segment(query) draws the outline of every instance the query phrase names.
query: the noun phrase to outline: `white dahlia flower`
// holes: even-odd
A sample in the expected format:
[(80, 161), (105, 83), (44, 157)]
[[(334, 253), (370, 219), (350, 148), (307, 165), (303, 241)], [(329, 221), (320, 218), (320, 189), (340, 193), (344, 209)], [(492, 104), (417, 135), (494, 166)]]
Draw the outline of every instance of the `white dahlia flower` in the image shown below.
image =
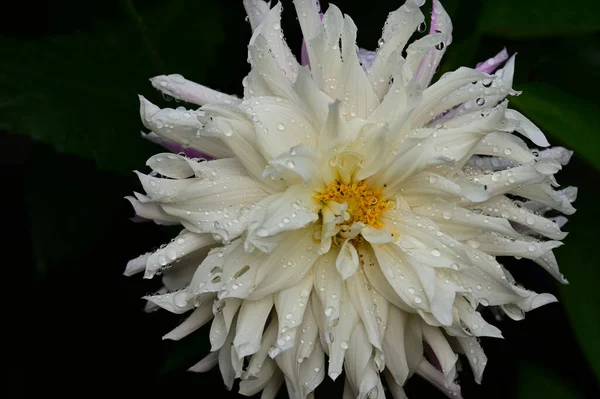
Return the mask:
[(280, 23), (282, 7), (257, 0), (245, 0), (252, 31), (248, 59), (252, 69), (243, 81), (244, 98), (223, 94), (175, 75), (154, 77), (151, 84), (168, 95), (201, 106), (197, 109), (161, 109), (141, 97), (141, 116), (149, 138), (169, 146), (180, 145), (183, 152), (155, 155), (147, 161), (152, 173), (138, 174), (145, 193), (129, 198), (139, 216), (163, 224), (183, 225), (181, 233), (164, 247), (129, 261), (126, 276), (145, 270), (146, 279), (162, 273), (164, 289), (146, 298), (152, 305), (190, 317), (163, 338), (177, 341), (213, 320), (209, 338), (213, 351), (189, 370), (203, 372), (218, 364), (227, 389), (239, 378), (240, 394), (274, 398), (284, 381), (291, 398), (308, 398), (327, 375), (334, 380), (344, 373), (346, 397), (384, 398), (383, 382), (394, 398), (404, 398), (403, 385), (415, 372), (451, 397), (461, 396), (456, 380), (459, 355), (463, 353), (479, 383), (487, 361), (478, 337), (501, 337), (501, 331), (484, 320), (478, 310), (490, 307), (518, 321), (529, 310), (557, 300), (551, 294), (537, 294), (518, 285), (496, 256), (511, 256), (534, 260), (564, 284), (552, 250), (561, 245), (563, 217), (548, 219), (541, 214), (550, 209), (571, 215), (576, 189), (571, 187), (555, 192), (555, 175), (572, 155), (564, 149), (531, 150), (519, 134), (541, 148), (549, 145), (542, 132), (522, 114), (509, 108), (505, 96), (520, 94), (512, 89), (514, 59), (504, 51), (473, 69), (462, 67), (429, 84), (451, 38), (452, 24), (441, 4), (434, 0), (429, 33), (406, 46), (414, 30), (424, 31), (426, 23), (419, 0), (410, 0), (388, 16), (376, 53), (357, 48), (355, 23), (332, 4), (322, 16), (316, 0), (294, 0), (305, 41), (303, 57), (308, 65), (301, 67), (286, 44)]

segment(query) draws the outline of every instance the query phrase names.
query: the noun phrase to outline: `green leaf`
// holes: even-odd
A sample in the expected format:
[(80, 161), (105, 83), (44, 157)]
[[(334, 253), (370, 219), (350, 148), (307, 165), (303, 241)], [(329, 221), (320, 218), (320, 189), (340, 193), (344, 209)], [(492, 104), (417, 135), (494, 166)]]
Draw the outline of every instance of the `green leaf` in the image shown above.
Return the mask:
[(485, 34), (495, 36), (509, 38), (520, 38), (561, 37), (567, 35), (575, 35), (593, 32), (600, 30), (600, 3), (595, 0), (588, 0), (578, 1), (576, 6), (569, 2), (562, 0), (503, 0), (501, 1), (486, 1), (484, 9), (478, 22), (480, 31)]
[(195, 0), (175, 0), (158, 4), (150, 4), (141, 12), (136, 11), (130, 1), (123, 1), (124, 9), (122, 18), (109, 22), (100, 22), (88, 31), (30, 39), (0, 37), (0, 120), (0, 128), (15, 133), (26, 134), (54, 146), (57, 150), (93, 159), (99, 168), (126, 173), (143, 164), (156, 147), (140, 138), (140, 131), (143, 127), (139, 121), (137, 93), (154, 93), (147, 79), (158, 74), (180, 73), (191, 79), (202, 81), (206, 71), (217, 58), (216, 53), (223, 37), (220, 7)]
[(575, 399), (582, 397), (574, 388), (570, 386), (558, 376), (553, 374), (552, 372), (537, 365), (524, 363), (519, 368), (517, 391), (517, 398), (521, 399), (540, 398), (565, 399)]
[(532, 83), (516, 87), (516, 89), (524, 91), (521, 96), (511, 98), (510, 102), (520, 110), (543, 130), (562, 142), (564, 146), (575, 151), (581, 155), (597, 169), (600, 170), (600, 126), (598, 122), (598, 115), (600, 115), (600, 107), (595, 104), (570, 95), (558, 89), (547, 85)]
[(565, 308), (581, 347), (597, 377), (600, 383), (600, 343), (598, 339), (600, 335), (600, 318), (597, 313), (600, 308), (600, 296), (597, 291), (600, 284), (600, 271), (597, 260), (598, 244), (597, 235), (594, 230), (600, 221), (597, 205), (600, 190), (597, 186), (598, 174), (582, 173), (581, 168), (569, 168), (570, 164), (566, 169), (565, 176), (561, 176), (561, 181), (578, 187), (578, 198), (574, 204), (578, 212), (570, 217), (565, 229), (569, 233), (564, 246), (556, 250), (556, 255), (562, 271), (571, 284), (560, 287), (560, 301)]

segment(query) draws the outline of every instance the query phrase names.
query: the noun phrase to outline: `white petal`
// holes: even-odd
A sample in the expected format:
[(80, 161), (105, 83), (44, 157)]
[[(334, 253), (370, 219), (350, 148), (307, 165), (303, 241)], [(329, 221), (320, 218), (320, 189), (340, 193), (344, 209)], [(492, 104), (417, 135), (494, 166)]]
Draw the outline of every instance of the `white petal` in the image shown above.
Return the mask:
[(453, 381), (456, 374), (455, 368), (458, 357), (454, 352), (439, 328), (430, 326), (424, 322), (422, 322), (423, 337), (425, 342), (429, 344), (435, 354), (436, 357), (439, 362), (445, 377), (446, 381)]
[(318, 244), (313, 240), (313, 229), (311, 227), (287, 233), (277, 247), (272, 253), (264, 255), (262, 262), (256, 276), (257, 285), (256, 290), (247, 298), (252, 299), (258, 299), (270, 294), (284, 290), (297, 284), (310, 269), (317, 259)]
[(254, 30), (252, 38), (250, 40), (250, 44), (254, 44), (256, 38), (261, 35), (267, 38), (267, 44), (274, 58), (283, 74), (294, 81), (298, 71), (298, 63), (286, 43), (281, 25), (281, 15), (282, 7), (281, 3), (277, 3), (274, 7), (269, 10), (266, 14), (261, 15), (263, 18), (258, 27)]
[(214, 158), (231, 157), (232, 153), (223, 142), (216, 138), (204, 137), (196, 133), (203, 127), (199, 121), (197, 116), (201, 115), (201, 111), (186, 110), (179, 110), (168, 108), (161, 109), (148, 101), (145, 97), (140, 96), (140, 113), (142, 121), (146, 127), (161, 136), (184, 146), (188, 146)]
[(392, 306), (389, 310), (387, 327), (390, 333), (386, 334), (383, 343), (383, 347), (386, 358), (386, 367), (389, 373), (393, 376), (393, 380), (401, 386), (405, 383), (409, 375), (409, 367), (407, 361), (405, 344), (412, 344), (405, 339), (405, 331), (408, 315), (396, 307)]
[(427, 87), (437, 68), (446, 49), (452, 42), (452, 24), (449, 16), (439, 1), (434, 0), (432, 4), (432, 8), (431, 27), (430, 32), (441, 32), (443, 47), (436, 47), (428, 52), (421, 62), (419, 68), (415, 74), (414, 81), (422, 87)]
[(147, 260), (150, 254), (151, 253), (146, 253), (135, 258), (129, 261), (123, 274), (126, 276), (131, 276), (140, 272), (145, 269)]
[[(482, 209), (490, 216), (501, 217), (512, 222), (517, 223), (530, 229), (536, 232), (552, 239), (561, 240), (566, 236), (555, 223), (541, 216), (530, 211), (524, 207), (519, 207), (512, 201), (506, 197), (502, 196), (498, 196), (486, 202), (481, 204)], [(522, 238), (519, 236), (509, 235), (513, 238)]]
[(471, 367), (473, 372), (475, 381), (480, 384), (482, 379), (483, 372), (487, 363), (487, 358), (477, 338), (469, 338), (457, 337), (457, 339), (466, 356)]
[[(340, 310), (342, 295), (344, 291), (343, 280), (335, 267), (336, 259), (336, 251), (331, 251), (319, 257), (314, 266), (313, 272), (315, 277), (314, 282), (315, 291), (322, 303), (327, 325), (336, 324), (340, 316)], [(315, 310), (321, 312), (323, 309)]]
[(315, 126), (319, 127), (323, 125), (327, 117), (328, 105), (332, 102), (331, 98), (321, 91), (319, 90), (311, 76), (308, 67), (301, 67), (299, 71), (298, 76), (294, 84), (294, 89), (307, 109), (310, 110), (313, 116), (312, 121)]
[(391, 75), (399, 66), (397, 62), (392, 62), (394, 53), (400, 56), (404, 47), (409, 39), (420, 24), (424, 22), (424, 16), (420, 10), (413, 1), (409, 0), (406, 4), (388, 15), (380, 42), (383, 43), (379, 48), (373, 64), (369, 69), (369, 76), (376, 92), (381, 99), (388, 89), (388, 81)]
[(397, 383), (394, 378), (387, 368), (384, 372), (384, 376), (385, 376), (388, 388), (392, 395), (393, 399), (408, 399), (401, 384)]
[(194, 171), (187, 162), (185, 157), (179, 155), (163, 153), (164, 154), (157, 154), (151, 157), (145, 164), (161, 175), (171, 178), (178, 179), (184, 179), (194, 175)]
[(318, 87), (323, 91), (333, 98), (340, 98), (341, 86), (338, 80), (341, 74), (342, 63), (341, 54), (341, 50), (339, 45), (340, 37), (342, 33), (344, 20), (341, 12), (335, 5), (331, 4), (323, 16), (321, 25), (312, 37), (305, 36), (306, 48), (310, 63), (312, 77)]
[(455, 383), (446, 384), (445, 378), (441, 371), (437, 369), (430, 363), (425, 360), (423, 360), (418, 369), (416, 373), (437, 388), (442, 392), (449, 398), (462, 399), (461, 390), (459, 385)]
[(270, 97), (264, 97), (249, 105), (249, 109), (253, 116), (257, 137), (257, 143), (264, 157), (269, 160), (275, 158), (298, 144), (304, 144), (310, 147), (316, 147), (317, 134), (315, 129), (309, 121), (310, 117), (289, 102), (284, 101), (280, 98)]
[(571, 203), (576, 199), (577, 193), (577, 188), (573, 187), (568, 187), (563, 190), (556, 191), (552, 189), (551, 185), (547, 183), (543, 183), (539, 184), (532, 184), (519, 186), (514, 188), (510, 193), (538, 202), (567, 215), (571, 215), (576, 211)]
[(219, 351), (218, 362), (219, 360), (219, 368), (225, 385), (227, 390), (231, 390), (232, 389), (235, 377), (235, 371), (231, 361), (232, 341), (235, 333), (233, 328), (229, 333), (225, 342), (222, 347)]
[[(335, 302), (338, 298), (334, 290), (330, 295), (330, 293), (318, 290), (317, 292), (318, 296), (313, 296), (313, 309), (315, 320), (319, 326), (323, 345), (328, 348), (329, 361), (328, 374), (334, 380), (342, 373), (345, 354), (349, 346), (350, 337), (356, 326), (359, 320), (356, 312), (352, 304), (344, 285), (342, 284), (339, 298), (340, 302), (338, 318), (333, 318), (334, 311), (333, 307), (323, 307), (325, 303), (335, 306)], [(333, 301), (322, 302), (318, 297), (322, 297), (325, 301), (329, 297)], [(322, 277), (316, 275), (315, 280)]]
[(274, 376), (270, 380), (269, 382), (262, 391), (260, 399), (275, 399), (279, 391), (282, 384), (283, 384), (284, 380), (283, 374), (280, 372), (276, 372)]
[(504, 132), (494, 132), (487, 135), (481, 142), (477, 144), (473, 150), (473, 154), (486, 155), (496, 157), (501, 157), (513, 161), (512, 164), (507, 164), (507, 167), (511, 167), (518, 166), (514, 164), (524, 164), (533, 162), (535, 158), (523, 140), (511, 134), (508, 134)]
[(235, 252), (241, 244), (241, 240), (238, 239), (226, 246), (211, 250), (195, 271), (190, 284), (190, 290), (196, 295), (200, 295), (209, 292), (216, 292), (220, 291), (223, 285), (222, 278), (224, 263), (229, 260), (229, 255)]
[(173, 98), (193, 103), (199, 105), (203, 105), (209, 103), (216, 103), (235, 104), (241, 102), (237, 97), (225, 94), (196, 83), (186, 79), (182, 76), (178, 74), (172, 74), (170, 75), (161, 75), (150, 79), (153, 86), (157, 89)]
[(424, 206), (414, 209), (415, 213), (428, 218), (434, 221), (442, 231), (459, 240), (473, 238), (485, 232), (494, 232), (515, 238), (520, 237), (519, 233), (517, 233), (507, 220), (499, 217), (490, 216), (478, 214), (466, 209), (448, 204), (439, 203), (428, 206)]
[[(296, 352), (297, 362), (301, 363), (308, 358), (315, 349), (315, 346), (320, 346), (319, 337), (318, 338), (319, 332), (316, 320), (313, 313), (312, 305), (312, 301), (306, 305), (306, 309), (301, 326), (300, 326), (296, 344)], [(318, 309), (319, 312), (322, 309)]]
[(344, 241), (344, 242), (336, 259), (336, 267), (341, 276), (343, 280), (345, 280), (352, 276), (355, 273), (359, 266), (359, 262), (358, 253), (356, 249), (352, 243), (350, 237)]
[(294, 0), (294, 3), (302, 31), (303, 36), (307, 39), (313, 39), (317, 34), (321, 24), (319, 16), (320, 8), (318, 4), (318, 0)]
[(239, 312), (236, 327), (236, 333), (233, 344), (238, 355), (241, 357), (249, 356), (259, 351), (264, 328), (273, 305), (273, 296), (266, 296), (265, 298), (254, 301), (244, 300)]
[(516, 128), (515, 130), (522, 134), (529, 139), (535, 144), (542, 147), (548, 147), (550, 144), (546, 138), (544, 134), (539, 128), (523, 115), (517, 111), (509, 108), (506, 112), (506, 118), (510, 121), (514, 122)]
[(268, 356), (269, 350), (275, 343), (278, 329), (276, 320), (271, 320), (270, 324), (265, 330), (262, 337), (261, 345), (259, 351), (252, 356), (248, 365), (247, 370), (247, 375), (245, 378), (257, 376), (263, 364), (266, 360)]
[(296, 345), (296, 331), (302, 322), (311, 290), (313, 285), (313, 278), (312, 274), (307, 274), (302, 280), (292, 287), (281, 291), (275, 294), (275, 305), (278, 317), (278, 323), (279, 329), (276, 344), (280, 351), (286, 351), (292, 348)]
[(193, 313), (182, 323), (177, 327), (162, 337), (162, 339), (179, 340), (187, 336), (201, 327), (213, 318), (212, 305), (213, 304), (207, 303), (202, 306), (195, 309)]
[(197, 363), (188, 369), (188, 371), (200, 373), (206, 372), (210, 370), (218, 364), (218, 358), (219, 352), (211, 352), (201, 360)]
[(391, 234), (387, 230), (374, 228), (370, 226), (365, 226), (361, 232), (361, 236), (367, 241), (373, 244), (384, 244), (392, 242), (394, 239)]
[(345, 370), (350, 383), (354, 391), (358, 393), (357, 398), (363, 399), (371, 397), (375, 397), (384, 396), (384, 392), (381, 389), (381, 383), (372, 356), (372, 347), (368, 341), (366, 333), (362, 323), (358, 323), (352, 334), (346, 354), (345, 365)]
[(209, 234), (197, 234), (184, 230), (181, 234), (165, 246), (157, 250), (148, 257), (146, 265), (145, 278), (151, 278), (156, 272), (170, 264), (179, 260), (185, 256), (193, 253), (202, 251), (203, 255), (207, 253), (208, 249), (217, 243)]
[(239, 393), (245, 396), (254, 396), (267, 386), (272, 378), (277, 374), (279, 374), (276, 363), (271, 358), (266, 358), (259, 372), (254, 376), (255, 378), (245, 380), (240, 382), (240, 386)]
[(364, 325), (369, 340), (374, 347), (383, 352), (382, 342), (387, 328), (389, 303), (373, 289), (362, 270), (346, 280), (346, 285), (349, 295), (360, 318)]
[(533, 164), (525, 165), (502, 171), (495, 172), (494, 174), (481, 176), (477, 182), (487, 185), (494, 196), (501, 195), (513, 191), (521, 186), (544, 182), (551, 176), (558, 172), (561, 168), (559, 163), (550, 159), (542, 159)]
[(408, 264), (404, 261), (405, 256), (402, 250), (394, 243), (379, 245), (372, 245), (380, 267), (387, 279), (398, 295), (405, 303), (416, 309), (420, 309), (429, 310), (429, 305), (427, 297), (423, 295), (423, 289), (422, 284), (415, 270)]
[(252, 245), (262, 250), (260, 243), (263, 239), (276, 236), (283, 232), (294, 231), (305, 227), (318, 219), (318, 205), (313, 198), (314, 192), (310, 189), (300, 185), (289, 187), (284, 193), (271, 196), (265, 199), (259, 209), (258, 207), (251, 213), (249, 222), (248, 235), (246, 241), (246, 246)]
[(346, 377), (344, 380), (344, 389), (342, 399), (356, 399), (356, 394), (353, 389), (348, 379)]
[(375, 255), (372, 249), (368, 246), (363, 245), (358, 247), (359, 256), (363, 270), (370, 282), (378, 293), (394, 306), (404, 311), (413, 312), (412, 308), (401, 300), (382, 272)]
[(270, 3), (262, 0), (244, 0), (243, 4), (253, 31), (259, 26), (265, 16), (270, 10), (269, 4)]
[(410, 378), (418, 369), (423, 359), (423, 344), (422, 321), (418, 315), (408, 315), (404, 332), (404, 346), (406, 354), (406, 358), (409, 371), (408, 378)]
[(498, 338), (503, 338), (500, 330), (494, 326), (487, 323), (483, 318), (480, 313), (475, 310), (464, 298), (461, 298), (456, 301), (455, 305), (458, 312), (458, 316), (460, 317), (461, 325), (468, 328), (467, 332), (469, 335), (480, 336), (486, 336)]
[[(436, 104), (456, 90), (462, 87), (469, 85), (473, 82), (482, 80), (483, 79), (489, 79), (493, 78), (489, 75), (471, 68), (461, 67), (456, 70), (445, 74), (436, 82), (423, 91), (423, 101), (415, 111), (419, 113), (425, 114), (431, 110)], [(431, 118), (431, 112), (429, 116), (423, 119)]]
[(318, 185), (321, 181), (319, 168), (320, 160), (320, 154), (314, 149), (303, 144), (301, 144), (291, 148), (288, 152), (284, 152), (269, 162), (269, 164), (262, 175), (266, 178), (277, 179), (282, 179), (291, 185), (293, 184), (306, 183)]
[(350, 17), (346, 15), (344, 19), (344, 30), (342, 36), (342, 56), (344, 61), (342, 71), (342, 76), (343, 92), (347, 93), (348, 99), (344, 101), (344, 110), (352, 117), (367, 118), (379, 105), (379, 100), (363, 70), (359, 62), (356, 52), (356, 26)]
[[(290, 54), (278, 54), (282, 46), (271, 46), (274, 42), (269, 33), (265, 34), (258, 30), (252, 35), (251, 43), (248, 47), (249, 54), (248, 59), (252, 66), (252, 70), (244, 80), (244, 98), (277, 97), (288, 100), (295, 104), (300, 104), (295, 93), (292, 88), (293, 81), (296, 77), (289, 72), (289, 66), (282, 67), (279, 60), (283, 61), (289, 59), (292, 64), (297, 63), (294, 58), (293, 62)], [(249, 105), (249, 101), (245, 101), (242, 105)], [(285, 46), (286, 43), (279, 41)], [(280, 38), (280, 34), (275, 36)]]
[(293, 398), (303, 399), (308, 397), (312, 397), (311, 392), (323, 381), (325, 374), (324, 353), (320, 345), (317, 345), (308, 358), (299, 363), (295, 355), (294, 351), (288, 351), (278, 355), (275, 359), (278, 365), (281, 369), (286, 377), (286, 382), (288, 390), (289, 396)]
[(181, 314), (191, 310), (194, 306), (191, 293), (186, 289), (180, 290), (160, 295), (144, 296), (143, 298), (159, 306), (164, 309), (177, 314)]
[[(168, 214), (157, 204), (149, 202), (143, 202), (131, 196), (124, 197), (130, 202), (133, 207), (136, 214), (137, 215), (146, 219), (152, 220), (158, 224), (166, 224), (170, 225), (179, 224), (179, 219)], [(138, 194), (140, 197), (150, 199), (140, 194)]]

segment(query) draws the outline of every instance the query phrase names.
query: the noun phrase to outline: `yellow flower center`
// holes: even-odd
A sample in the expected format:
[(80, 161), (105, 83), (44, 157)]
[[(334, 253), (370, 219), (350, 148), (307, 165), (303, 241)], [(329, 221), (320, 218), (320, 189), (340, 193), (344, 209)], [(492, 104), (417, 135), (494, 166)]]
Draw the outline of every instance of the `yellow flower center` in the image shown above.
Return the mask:
[(379, 219), (383, 211), (393, 208), (393, 203), (382, 196), (382, 190), (378, 189), (373, 190), (368, 188), (365, 180), (355, 183), (347, 184), (337, 181), (313, 197), (313, 198), (326, 204), (331, 201), (339, 203), (347, 203), (348, 207), (347, 211), (350, 215), (350, 219), (343, 224), (351, 226), (354, 222), (361, 222), (376, 228), (381, 228), (382, 224)]

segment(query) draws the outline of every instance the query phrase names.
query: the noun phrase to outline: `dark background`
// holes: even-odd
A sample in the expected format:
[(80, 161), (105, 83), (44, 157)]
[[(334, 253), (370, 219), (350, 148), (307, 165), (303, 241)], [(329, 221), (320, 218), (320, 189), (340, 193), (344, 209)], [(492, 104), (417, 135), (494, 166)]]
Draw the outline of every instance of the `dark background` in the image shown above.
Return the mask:
[[(5, 180), (2, 188), (5, 216), (5, 270), (4, 321), (6, 366), (9, 370), (8, 397), (48, 394), (85, 397), (107, 394), (213, 397), (238, 397), (225, 391), (217, 369), (203, 376), (184, 372), (209, 350), (206, 328), (180, 342), (161, 342), (161, 337), (182, 319), (166, 312), (144, 313), (140, 297), (157, 289), (160, 282), (122, 277), (126, 261), (167, 241), (177, 230), (130, 222), (133, 212), (123, 197), (140, 188), (131, 170), (144, 170), (145, 159), (163, 149), (141, 140), (137, 93), (160, 105), (175, 107), (154, 90), (146, 79), (159, 74), (177, 73), (224, 92), (241, 94), (241, 80), (248, 71), (246, 47), (251, 34), (241, 1), (195, 0), (63, 1), (3, 3), (0, 10), (0, 135)], [(510, 270), (526, 287), (555, 294), (560, 301), (529, 313), (523, 322), (499, 321), (505, 340), (483, 339), (489, 362), (481, 386), (474, 384), (468, 367), (460, 376), (465, 398), (593, 398), (600, 397), (598, 378), (600, 374), (600, 279), (597, 238), (599, 229), (600, 107), (598, 96), (600, 69), (600, 9), (596, 1), (446, 0), (444, 4), (454, 21), (454, 39), (439, 72), (465, 65), (472, 66), (506, 47), (510, 53), (518, 52), (514, 87), (524, 93), (510, 101), (544, 130), (553, 144), (576, 150), (573, 160), (558, 177), (560, 184), (579, 186), (578, 210), (564, 229), (570, 232), (565, 245), (556, 251), (563, 271), (572, 284), (562, 287), (532, 262), (505, 260)], [(352, 16), (359, 29), (359, 47), (375, 48), (387, 13), (401, 5), (401, 1), (379, 2), (337, 1), (342, 11)], [(284, 1), (284, 29), (291, 48), (298, 53), (301, 37), (291, 1)], [(406, 387), (410, 398), (443, 397), (415, 376)], [(317, 398), (342, 390), (341, 386), (327, 380), (317, 392)]]

